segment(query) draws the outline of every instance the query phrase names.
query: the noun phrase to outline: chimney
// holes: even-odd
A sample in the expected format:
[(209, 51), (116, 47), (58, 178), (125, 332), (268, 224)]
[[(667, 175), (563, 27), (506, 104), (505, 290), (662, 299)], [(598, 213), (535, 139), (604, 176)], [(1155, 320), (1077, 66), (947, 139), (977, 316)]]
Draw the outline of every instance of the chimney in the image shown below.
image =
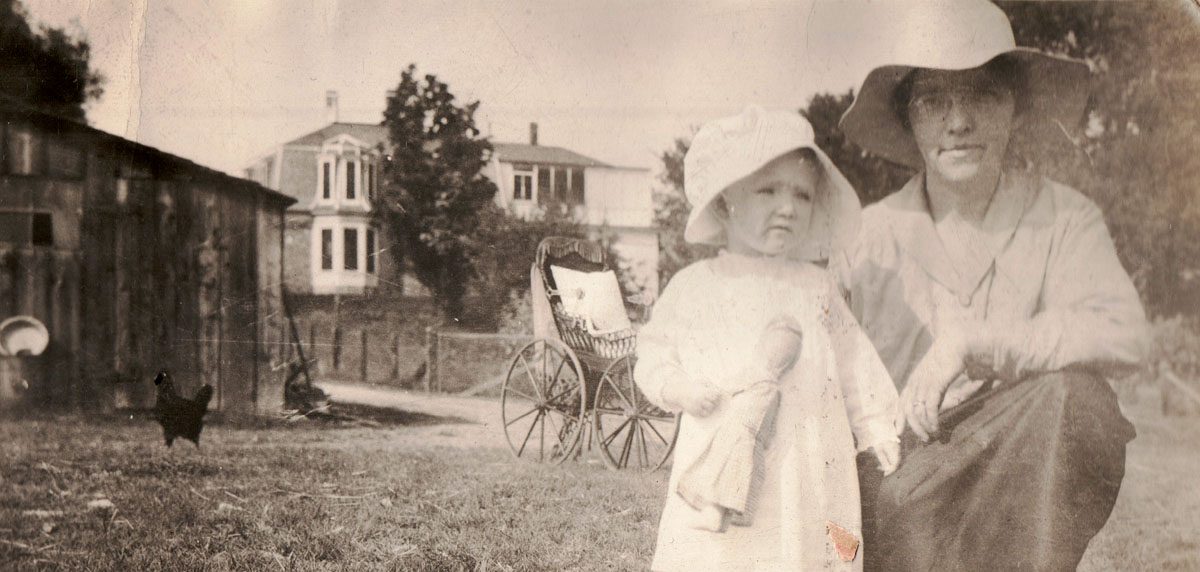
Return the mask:
[(531, 146), (538, 146), (538, 126), (536, 122), (531, 122), (529, 128), (529, 140)]
[(334, 90), (327, 90), (325, 96), (325, 119), (327, 123), (335, 123), (339, 121), (338, 92)]

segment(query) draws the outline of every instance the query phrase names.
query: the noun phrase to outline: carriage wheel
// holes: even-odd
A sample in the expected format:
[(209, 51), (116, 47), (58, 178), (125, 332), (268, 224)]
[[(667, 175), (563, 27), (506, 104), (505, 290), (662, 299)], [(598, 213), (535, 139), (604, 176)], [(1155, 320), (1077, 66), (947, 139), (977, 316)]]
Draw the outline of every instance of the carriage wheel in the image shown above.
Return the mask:
[(514, 356), (501, 391), (502, 420), (508, 444), (516, 457), (558, 464), (570, 456), (577, 447), (582, 432), (586, 400), (582, 368), (573, 351), (557, 340), (539, 339), (527, 344)]
[(678, 416), (662, 410), (648, 401), (634, 383), (633, 374), (633, 356), (626, 356), (612, 363), (603, 374), (596, 392), (593, 412), (594, 438), (600, 449), (605, 464), (612, 469), (634, 468), (644, 471), (653, 471), (665, 464), (673, 450), (678, 432)]

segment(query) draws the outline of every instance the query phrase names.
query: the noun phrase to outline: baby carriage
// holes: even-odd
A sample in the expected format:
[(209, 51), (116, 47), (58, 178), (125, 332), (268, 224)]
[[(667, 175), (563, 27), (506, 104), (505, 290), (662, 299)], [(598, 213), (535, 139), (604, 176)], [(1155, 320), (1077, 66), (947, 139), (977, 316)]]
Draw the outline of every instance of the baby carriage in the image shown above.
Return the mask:
[(502, 416), (506, 438), (515, 457), (557, 464), (581, 452), (582, 443), (598, 445), (604, 463), (611, 469), (635, 468), (651, 472), (666, 463), (674, 447), (678, 429), (678, 417), (651, 404), (633, 383), (636, 336), (627, 316), (614, 271), (606, 264), (604, 252), (598, 244), (580, 239), (549, 237), (540, 242), (531, 271), (535, 340), (525, 345), (514, 355), (501, 391)]

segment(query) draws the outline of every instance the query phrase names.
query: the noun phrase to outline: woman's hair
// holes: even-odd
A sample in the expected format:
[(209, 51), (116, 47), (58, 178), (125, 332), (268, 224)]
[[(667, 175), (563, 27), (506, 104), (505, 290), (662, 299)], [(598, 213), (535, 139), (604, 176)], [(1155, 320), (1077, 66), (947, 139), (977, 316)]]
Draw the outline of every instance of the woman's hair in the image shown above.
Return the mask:
[[(997, 84), (1005, 87), (1013, 94), (1014, 102), (1014, 114), (1019, 115), (1023, 113), (1026, 103), (1026, 79), (1024, 69), (1015, 58), (1006, 54), (1002, 54), (989, 61), (982, 66), (988, 78)], [(908, 72), (898, 84), (892, 94), (891, 103), (892, 109), (902, 126), (907, 130), (911, 131), (911, 124), (908, 113), (917, 70), (915, 69)]]
[[(798, 155), (799, 162), (812, 167), (816, 171), (817, 175), (823, 179), (825, 175), (823, 166), (813, 149), (806, 147), (802, 147), (789, 152), (780, 157), (794, 154)], [(728, 205), (724, 196), (724, 189), (722, 193), (717, 195), (713, 201), (712, 207), (718, 215), (718, 218), (724, 219), (728, 212)]]

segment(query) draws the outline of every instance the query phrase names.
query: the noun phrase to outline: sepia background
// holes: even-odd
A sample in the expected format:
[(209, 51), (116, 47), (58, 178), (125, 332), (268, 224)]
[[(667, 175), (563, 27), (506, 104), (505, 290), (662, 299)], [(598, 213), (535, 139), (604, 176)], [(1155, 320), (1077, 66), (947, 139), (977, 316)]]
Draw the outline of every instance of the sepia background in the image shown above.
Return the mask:
[[(0, 0), (0, 112), (4, 117), (0, 188), (0, 321), (28, 315), (45, 328), (49, 344), (35, 356), (0, 356), (0, 568), (131, 569), (645, 569), (649, 562), (667, 473), (624, 465), (578, 421), (578, 454), (558, 466), (515, 458), (500, 399), (526, 344), (536, 339), (532, 302), (545, 286), (529, 273), (542, 237), (571, 235), (597, 242), (619, 277), (634, 329), (675, 271), (708, 252), (683, 243), (682, 159), (695, 126), (753, 103), (802, 112), (866, 204), (884, 197), (912, 174), (856, 148), (836, 128), (860, 80), (885, 51), (896, 5), (886, 2), (439, 2), (335, 1), (195, 2)], [(1118, 507), (1083, 559), (1084, 569), (1200, 569), (1200, 495), (1192, 483), (1200, 465), (1200, 149), (1196, 141), (1200, 79), (1200, 8), (1186, 0), (998, 3), (1012, 21), (1018, 44), (1086, 61), (1093, 74), (1086, 116), (1055, 140), (1015, 141), (1018, 157), (1097, 202), (1153, 323), (1154, 353), (1143, 371), (1113, 382), (1137, 430)], [(150, 409), (156, 401), (155, 372), (169, 368), (185, 397), (205, 383), (216, 387), (202, 446), (162, 447)]]

